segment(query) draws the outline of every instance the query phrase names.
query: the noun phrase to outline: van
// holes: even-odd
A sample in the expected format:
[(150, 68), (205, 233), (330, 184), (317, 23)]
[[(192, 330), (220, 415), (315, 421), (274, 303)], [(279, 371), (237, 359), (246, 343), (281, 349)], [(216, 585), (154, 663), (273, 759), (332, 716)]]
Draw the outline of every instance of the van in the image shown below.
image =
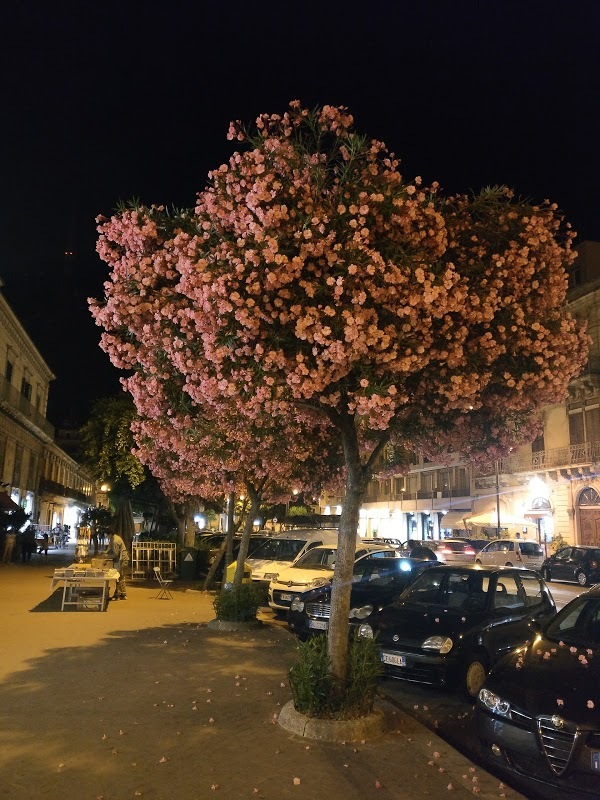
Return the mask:
[(544, 560), (544, 554), (542, 548), (537, 542), (518, 539), (499, 539), (493, 540), (478, 552), (474, 563), (489, 565), (524, 567), (539, 571)]
[(297, 529), (272, 536), (253, 552), (252, 556), (245, 559), (252, 569), (252, 580), (269, 582), (276, 578), (280, 571), (289, 567), (300, 556), (314, 547), (321, 545), (337, 545), (338, 529)]

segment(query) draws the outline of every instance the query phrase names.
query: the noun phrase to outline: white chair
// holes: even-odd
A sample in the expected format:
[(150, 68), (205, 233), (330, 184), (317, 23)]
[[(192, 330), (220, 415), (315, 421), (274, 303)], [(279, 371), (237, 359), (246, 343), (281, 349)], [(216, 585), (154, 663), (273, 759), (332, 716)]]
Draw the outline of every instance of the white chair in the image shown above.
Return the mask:
[(168, 587), (173, 583), (173, 579), (164, 579), (161, 574), (161, 568), (156, 566), (153, 569), (157, 580), (160, 586), (160, 590), (155, 599), (173, 599), (172, 595)]

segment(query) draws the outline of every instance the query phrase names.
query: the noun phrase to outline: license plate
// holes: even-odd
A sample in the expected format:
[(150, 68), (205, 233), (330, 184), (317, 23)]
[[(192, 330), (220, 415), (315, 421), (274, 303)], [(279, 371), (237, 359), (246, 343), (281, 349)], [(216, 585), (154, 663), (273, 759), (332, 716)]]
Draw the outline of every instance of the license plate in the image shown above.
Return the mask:
[(318, 620), (308, 619), (308, 627), (312, 629), (321, 630), (328, 630), (328, 622), (325, 620)]
[(600, 751), (592, 751), (591, 756), (591, 768), (595, 771), (600, 771)]
[(390, 653), (382, 652), (381, 657), (382, 662), (388, 664), (396, 666), (402, 667), (406, 666), (406, 660), (405, 656)]
[(280, 599), (284, 601), (291, 601), (292, 599), (292, 595), (287, 593), (281, 593), (280, 595)]

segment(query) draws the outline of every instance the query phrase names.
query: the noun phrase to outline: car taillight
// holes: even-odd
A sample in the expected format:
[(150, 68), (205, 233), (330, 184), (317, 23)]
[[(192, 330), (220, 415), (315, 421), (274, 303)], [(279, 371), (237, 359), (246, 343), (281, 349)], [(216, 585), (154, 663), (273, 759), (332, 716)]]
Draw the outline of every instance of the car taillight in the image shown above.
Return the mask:
[(449, 548), (442, 547), (444, 548), (440, 548), (439, 552), (444, 554), (448, 554), (452, 553), (452, 550)]
[(475, 555), (475, 550), (471, 548), (467, 547), (466, 547), (463, 552), (467, 555)]

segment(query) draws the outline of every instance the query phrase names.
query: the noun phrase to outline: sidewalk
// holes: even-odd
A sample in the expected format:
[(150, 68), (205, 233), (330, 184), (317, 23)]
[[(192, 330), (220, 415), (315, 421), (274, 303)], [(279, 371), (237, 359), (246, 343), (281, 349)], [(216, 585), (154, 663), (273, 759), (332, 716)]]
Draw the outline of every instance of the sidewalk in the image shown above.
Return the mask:
[(0, 565), (0, 607), (3, 613), (0, 629), (0, 782), (3, 800), (38, 798), (80, 800), (189, 800), (258, 798), (266, 800), (410, 800), (414, 798), (521, 797), (466, 760), (404, 712), (389, 706), (390, 729), (381, 740), (342, 744), (314, 742), (288, 734), (276, 723), (279, 710), (291, 697), (286, 675), (294, 659), (294, 637), (264, 614), (265, 628), (249, 633), (210, 631), (205, 624), (214, 617), (211, 596), (174, 583), (173, 600), (157, 600), (158, 584), (129, 583), (128, 600), (109, 603), (108, 611), (60, 611), (59, 595), (50, 593), (53, 568), (72, 562), (72, 551), (50, 551), (46, 564), (39, 559), (30, 565)]

